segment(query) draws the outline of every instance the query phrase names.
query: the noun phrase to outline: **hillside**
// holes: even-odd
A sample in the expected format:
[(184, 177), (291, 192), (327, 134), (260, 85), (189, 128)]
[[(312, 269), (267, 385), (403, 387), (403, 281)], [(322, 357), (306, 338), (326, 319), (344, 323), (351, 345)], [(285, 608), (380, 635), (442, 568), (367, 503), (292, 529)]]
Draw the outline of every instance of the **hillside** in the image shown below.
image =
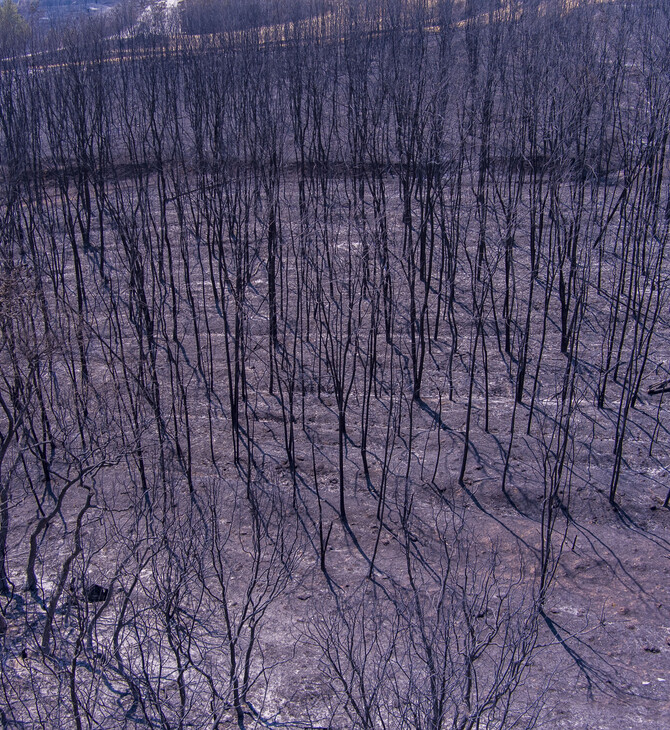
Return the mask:
[(665, 727), (670, 724), (669, 435), (665, 382), (670, 378), (668, 137), (670, 132), (670, 11), (662, 2), (371, 2), (314, 4), (289, 19), (210, 30), (141, 25), (116, 15), (72, 25), (4, 61), (0, 74), (0, 482), (0, 716), (5, 727), (404, 729)]

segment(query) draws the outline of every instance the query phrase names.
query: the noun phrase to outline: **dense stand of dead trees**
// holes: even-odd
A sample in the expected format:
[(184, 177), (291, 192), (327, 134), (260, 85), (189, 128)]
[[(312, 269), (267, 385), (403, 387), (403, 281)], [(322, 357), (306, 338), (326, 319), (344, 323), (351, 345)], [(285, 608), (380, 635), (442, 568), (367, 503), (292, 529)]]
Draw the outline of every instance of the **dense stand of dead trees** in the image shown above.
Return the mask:
[[(359, 471), (376, 507), (376, 537), (362, 592), (316, 611), (304, 640), (316, 651), (330, 693), (314, 716), (294, 708), (301, 721), (358, 728), (465, 728), (533, 724), (538, 707), (514, 699), (537, 643), (537, 626), (563, 546), (573, 484), (584, 413), (602, 427), (601, 443), (612, 444), (601, 473), (614, 506), (627, 471), (627, 441), (633, 436), (660, 459), (668, 441), (660, 409), (644, 400), (647, 381), (667, 358), (668, 133), (670, 129), (670, 16), (663, 2), (515, 4), (381, 1), (296, 10), (295, 22), (258, 28), (247, 17), (232, 33), (209, 35), (116, 32), (103, 24), (69, 30), (50, 51), (4, 59), (0, 77), (0, 359), (0, 604), (10, 627), (0, 676), (4, 723), (74, 726), (220, 727), (230, 716), (240, 728), (271, 710), (269, 670), (291, 656), (266, 659), (263, 628), (311, 545), (326, 575), (331, 532), (338, 519), (350, 533)], [(469, 488), (471, 463), (498, 436), (500, 489), (522, 486), (540, 495), (535, 570), (503, 578), (494, 544), (484, 566), (464, 525), (444, 511), (420, 530), (413, 499), (420, 486)], [(393, 522), (405, 570), (393, 577), (380, 568), (380, 540)], [(517, 449), (539, 465), (532, 479), (514, 470)], [(84, 598), (95, 577), (110, 588), (99, 605)], [(192, 3), (186, 29), (208, 21)], [(324, 492), (329, 469), (338, 483), (334, 503)]]

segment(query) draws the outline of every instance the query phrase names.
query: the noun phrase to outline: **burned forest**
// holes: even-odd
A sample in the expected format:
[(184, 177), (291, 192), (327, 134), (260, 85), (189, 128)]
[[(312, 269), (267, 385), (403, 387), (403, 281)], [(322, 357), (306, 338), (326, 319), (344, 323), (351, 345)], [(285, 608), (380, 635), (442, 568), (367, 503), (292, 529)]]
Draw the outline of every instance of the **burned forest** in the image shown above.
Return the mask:
[(129, 3), (46, 27), (6, 0), (0, 14), (0, 718), (6, 728), (300, 728), (306, 730), (486, 730), (532, 727), (603, 730), (670, 727), (670, 266), (665, 250), (670, 230), (670, 5), (663, 0), (300, 0), (292, 2), (189, 0), (146, 6)]

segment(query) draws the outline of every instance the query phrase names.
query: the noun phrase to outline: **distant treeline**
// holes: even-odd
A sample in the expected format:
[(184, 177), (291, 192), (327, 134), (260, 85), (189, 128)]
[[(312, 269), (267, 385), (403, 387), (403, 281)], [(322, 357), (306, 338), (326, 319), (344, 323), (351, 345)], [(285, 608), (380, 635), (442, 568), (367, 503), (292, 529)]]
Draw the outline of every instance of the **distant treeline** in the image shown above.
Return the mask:
[[(316, 8), (313, 0), (287, 0), (287, 2), (278, 2), (274, 0), (250, 0), (243, 2), (236, 0), (184, 0), (179, 7), (181, 27), (182, 32), (190, 34), (207, 34), (247, 29), (292, 21), (298, 21), (312, 16)], [(320, 2), (320, 13), (335, 2)]]

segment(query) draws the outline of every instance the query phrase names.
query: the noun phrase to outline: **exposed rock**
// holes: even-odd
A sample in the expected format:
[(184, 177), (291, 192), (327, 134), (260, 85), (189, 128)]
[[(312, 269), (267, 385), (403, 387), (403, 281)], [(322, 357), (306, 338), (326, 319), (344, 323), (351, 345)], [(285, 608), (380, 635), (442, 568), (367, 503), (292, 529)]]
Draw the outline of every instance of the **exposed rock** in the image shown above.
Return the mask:
[(86, 595), (87, 601), (91, 603), (99, 602), (103, 602), (107, 600), (108, 594), (108, 589), (101, 586), (97, 584), (92, 584), (88, 589)]

